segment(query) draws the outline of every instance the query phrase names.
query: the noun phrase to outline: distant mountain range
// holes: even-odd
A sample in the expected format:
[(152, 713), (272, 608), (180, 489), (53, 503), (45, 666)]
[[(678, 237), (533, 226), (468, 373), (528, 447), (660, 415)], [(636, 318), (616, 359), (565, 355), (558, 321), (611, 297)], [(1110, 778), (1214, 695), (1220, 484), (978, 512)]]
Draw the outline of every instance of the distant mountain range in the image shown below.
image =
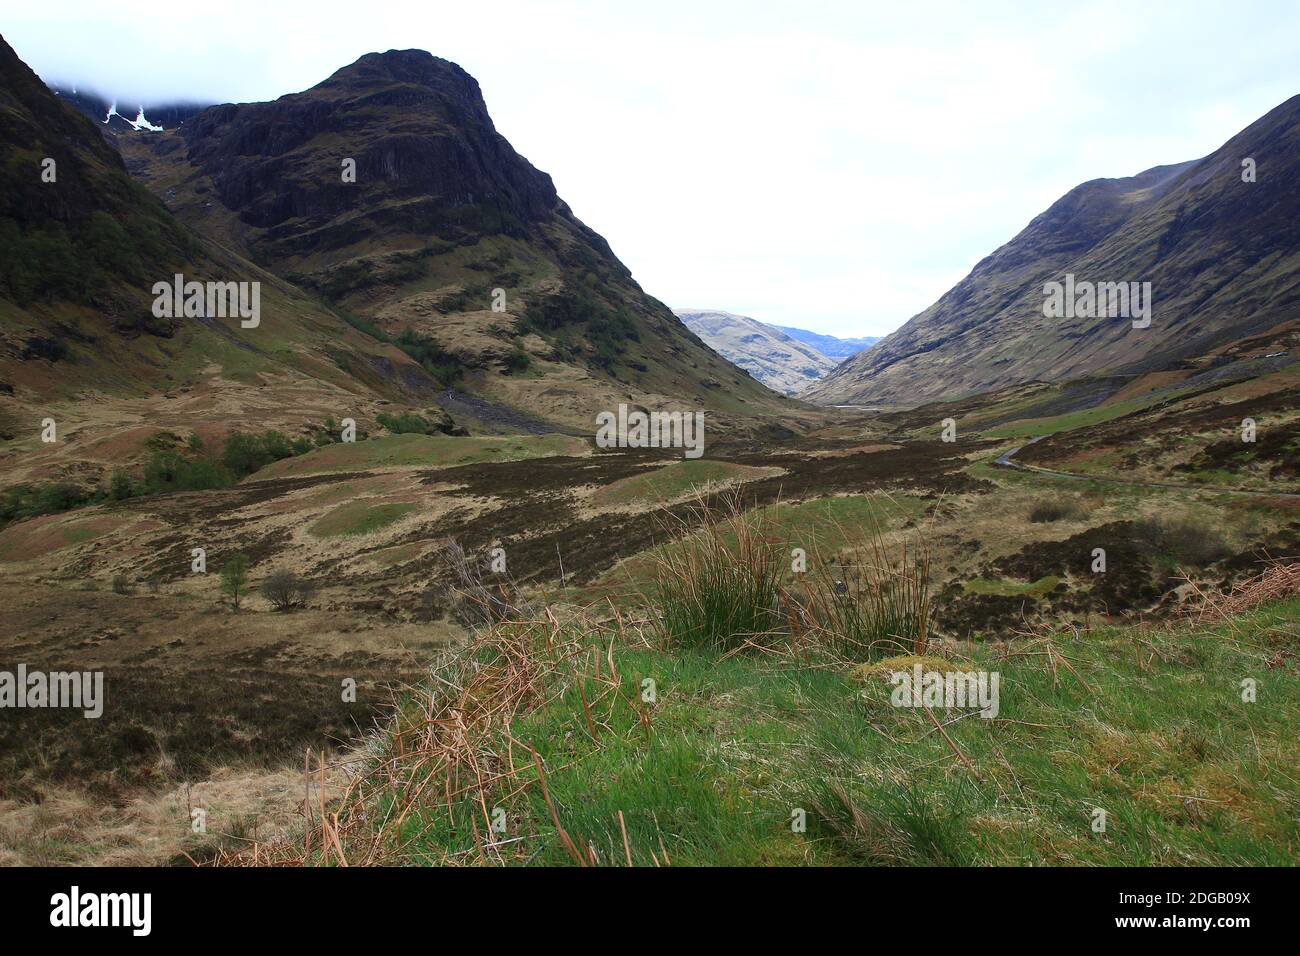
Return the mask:
[(883, 337), (840, 338), (791, 327), (771, 326), (805, 344), (838, 363), (878, 343)]
[(674, 310), (682, 322), (716, 352), (773, 390), (792, 396), (829, 372), (836, 364), (831, 359), (781, 331), (751, 318), (720, 311), (692, 311)]
[[(828, 404), (912, 405), (1036, 381), (1059, 382), (1106, 375), (1120, 380), (1157, 372), (1198, 370), (1222, 360), (1216, 353), (1248, 338), (1277, 333), (1300, 316), (1300, 95), (1275, 108), (1204, 159), (1151, 169), (1130, 178), (1092, 180), (1073, 189), (987, 258), (943, 297), (876, 346), (845, 362), (804, 396)], [(1150, 318), (1127, 316), (1122, 293), (1149, 288)], [(1064, 312), (1046, 304), (1052, 282), (1076, 293)], [(1104, 314), (1098, 302), (1104, 284), (1107, 306)]]
[(674, 310), (685, 325), (718, 353), (773, 390), (794, 396), (830, 372), (840, 360), (879, 340), (874, 338), (846, 340), (798, 329), (772, 326), (749, 317), (716, 310)]

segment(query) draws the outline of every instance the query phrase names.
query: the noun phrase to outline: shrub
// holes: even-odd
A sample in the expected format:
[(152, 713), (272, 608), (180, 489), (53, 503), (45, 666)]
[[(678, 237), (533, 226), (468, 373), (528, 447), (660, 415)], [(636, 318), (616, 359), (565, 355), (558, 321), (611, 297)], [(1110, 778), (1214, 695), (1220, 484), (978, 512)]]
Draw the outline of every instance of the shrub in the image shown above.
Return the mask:
[(411, 413), (396, 415), (381, 412), (377, 416), (378, 423), (390, 432), (396, 434), (412, 433), (428, 435), (437, 431), (436, 427), (421, 416)]
[(803, 627), (811, 631), (815, 643), (853, 661), (899, 653), (924, 654), (928, 641), (931, 613), (929, 597), (929, 562), (927, 550), (920, 543), (911, 549), (904, 543), (894, 558), (878, 530), (873, 528), (865, 549), (865, 563), (816, 561), (807, 573), (803, 589), (794, 602)]
[(112, 589), (114, 593), (121, 595), (131, 594), (133, 590), (128, 579), (124, 574), (118, 573), (113, 576), (112, 581)]
[(517, 344), (503, 359), (503, 369), (508, 374), (525, 371), (530, 367), (532, 357)]
[(310, 450), (310, 443), (305, 439), (295, 442), (279, 431), (269, 430), (261, 434), (234, 432), (227, 437), (223, 449), (221, 463), (237, 481), (276, 461), (291, 457), (301, 452), (296, 449)]
[(461, 366), (452, 354), (446, 351), (434, 340), (418, 335), (407, 328), (394, 340), (394, 344), (423, 367), (427, 373), (446, 387), (459, 379), (462, 372)]
[(1140, 532), (1156, 543), (1157, 547), (1180, 562), (1203, 568), (1229, 555), (1230, 551), (1221, 535), (1208, 525), (1187, 520), (1154, 519), (1139, 524)]
[(176, 491), (195, 491), (226, 487), (233, 483), (230, 474), (220, 463), (210, 458), (187, 458), (177, 450), (155, 451), (146, 464), (144, 475), (144, 487), (149, 494), (157, 494)]
[(38, 514), (54, 513), (72, 509), (90, 500), (90, 493), (73, 484), (65, 482), (57, 482), (42, 486), (36, 492), (34, 505)]
[(6, 489), (0, 496), (0, 525), (13, 521), (71, 510), (96, 500), (96, 492), (67, 482), (56, 482), (40, 485), (19, 484)]
[(1029, 516), (1030, 521), (1036, 523), (1045, 523), (1066, 520), (1076, 520), (1083, 514), (1076, 503), (1066, 500), (1048, 500), (1037, 502), (1031, 509)]
[(118, 468), (112, 473), (109, 486), (109, 496), (116, 501), (124, 500), (132, 497), (135, 491), (131, 477), (125, 470)]
[(227, 437), (222, 454), (222, 462), (229, 471), (238, 476), (245, 476), (253, 473), (271, 462), (263, 444), (256, 435), (235, 431)]
[(502, 622), (521, 619), (531, 614), (534, 609), (508, 574), (493, 571), (489, 557), (470, 558), (459, 544), (452, 542), (442, 548), (440, 557), (447, 570), (450, 583), (428, 588), (422, 598), (422, 606), (432, 619), (441, 616), (443, 608), (449, 608), (455, 620), (476, 632)]
[(276, 611), (287, 612), (298, 606), (304, 606), (315, 592), (314, 584), (297, 576), (294, 572), (284, 569), (275, 571), (268, 575), (261, 585), (261, 591)]

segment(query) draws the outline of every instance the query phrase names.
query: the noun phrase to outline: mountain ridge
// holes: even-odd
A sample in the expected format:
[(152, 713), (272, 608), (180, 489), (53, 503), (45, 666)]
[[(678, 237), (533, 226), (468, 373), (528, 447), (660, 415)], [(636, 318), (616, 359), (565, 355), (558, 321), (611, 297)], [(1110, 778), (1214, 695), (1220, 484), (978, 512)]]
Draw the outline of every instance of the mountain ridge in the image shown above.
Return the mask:
[(171, 131), (118, 138), (128, 165), (185, 223), (321, 296), (328, 304), (391, 337), (415, 338), (462, 371), (460, 384), (483, 397), (519, 409), (538, 409), (571, 426), (589, 424), (595, 412), (625, 402), (703, 406), (727, 421), (791, 411), (780, 398), (720, 358), (638, 285), (605, 240), (575, 217), (547, 174), (535, 168), (495, 129), (476, 81), (457, 65), (421, 50), (368, 53), (309, 89), (268, 102), (210, 106)]
[[(194, 386), (224, 376), (245, 386), (266, 384), (267, 378), (311, 378), (326, 392), (364, 394), (373, 398), (419, 400), (437, 393), (440, 385), (399, 349), (365, 336), (291, 284), (210, 239), (191, 232), (147, 189), (133, 179), (115, 145), (118, 139), (50, 90), (0, 37), (0, 142), (5, 148), (0, 173), (0, 377), (15, 408), (41, 408), (51, 400), (75, 400), (86, 395), (141, 395)], [(167, 317), (156, 314), (153, 286), (179, 274), (188, 280), (260, 283), (264, 323), (254, 332), (240, 327), (238, 318)]]
[(805, 344), (838, 363), (878, 343), (884, 337), (878, 336), (871, 336), (844, 338), (786, 326), (772, 325), (772, 327)]
[[(1263, 332), (1293, 319), (1300, 284), (1300, 95), (1288, 99), (1202, 159), (1152, 168), (1129, 178), (1092, 180), (1075, 187), (979, 264), (948, 293), (870, 350), (851, 359), (808, 391), (808, 399), (828, 404), (906, 404), (962, 396), (1037, 380), (1055, 382), (1101, 374), (1141, 374), (1190, 363), (1231, 341)], [(1095, 281), (1151, 281), (1155, 301), (1153, 329), (1136, 330), (1123, 318), (1057, 320), (1043, 315), (1043, 285), (1068, 274)], [(1257, 182), (1243, 181), (1242, 160), (1253, 158), (1259, 171)]]
[(815, 349), (776, 328), (749, 317), (717, 310), (679, 310), (674, 311), (687, 327), (718, 353), (768, 387), (788, 395), (794, 396), (833, 368), (836, 362)]

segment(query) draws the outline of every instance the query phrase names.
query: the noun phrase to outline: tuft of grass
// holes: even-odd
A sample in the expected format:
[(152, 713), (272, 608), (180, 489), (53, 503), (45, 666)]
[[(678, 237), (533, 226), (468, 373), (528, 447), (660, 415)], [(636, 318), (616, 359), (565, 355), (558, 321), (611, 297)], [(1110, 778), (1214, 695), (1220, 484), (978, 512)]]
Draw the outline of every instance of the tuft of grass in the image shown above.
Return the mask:
[(670, 646), (702, 648), (715, 652), (730, 652), (756, 642), (767, 643), (781, 628), (782, 583), (787, 557), (779, 541), (766, 533), (761, 515), (743, 513), (738, 497), (728, 497), (721, 516), (701, 503), (692, 508), (688, 520), (699, 525), (675, 547), (655, 555), (655, 594), (661, 612), (659, 626), (663, 640)]
[(851, 530), (837, 524), (833, 540), (852, 543), (831, 560), (805, 549), (798, 568), (787, 540), (768, 525), (779, 510), (770, 509), (744, 510), (739, 492), (721, 495), (719, 510), (710, 509), (702, 499), (678, 524), (689, 532), (672, 546), (653, 552), (655, 602), (660, 611), (659, 630), (665, 644), (729, 653), (748, 646), (817, 649), (842, 659), (863, 660), (889, 653), (925, 653), (930, 623), (928, 551), (922, 546), (889, 548), (876, 514), (866, 526)]
[(929, 554), (922, 542), (909, 548), (905, 542), (894, 554), (887, 545), (878, 525), (869, 530), (862, 558), (854, 564), (842, 559), (833, 563), (820, 563), (807, 574), (795, 598), (801, 624), (807, 629), (816, 644), (852, 661), (868, 660), (892, 653), (924, 655), (928, 642), (931, 620)]

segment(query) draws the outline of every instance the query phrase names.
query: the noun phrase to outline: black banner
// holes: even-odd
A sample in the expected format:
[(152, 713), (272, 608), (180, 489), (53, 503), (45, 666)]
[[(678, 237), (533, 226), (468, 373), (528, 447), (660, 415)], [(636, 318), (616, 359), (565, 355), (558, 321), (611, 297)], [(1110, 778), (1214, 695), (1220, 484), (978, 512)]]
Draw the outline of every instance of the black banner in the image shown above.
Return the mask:
[(331, 943), (373, 941), (376, 932), (435, 931), (459, 921), (470, 925), (529, 916), (594, 941), (590, 931), (604, 927), (622, 933), (635, 926), (656, 937), (690, 923), (692, 940), (715, 933), (730, 943), (784, 922), (803, 933), (815, 925), (835, 934), (872, 934), (893, 929), (1009, 939), (1044, 928), (1056, 939), (1202, 937), (1224, 942), (1261, 929), (1279, 933), (1294, 922), (1295, 869), (1205, 869), (1183, 870), (1066, 869), (644, 870), (594, 877), (579, 870), (482, 869), (171, 869), (0, 869), (0, 915), (10, 941), (36, 935), (94, 937), (126, 943), (246, 940), (301, 941), (326, 934)]

